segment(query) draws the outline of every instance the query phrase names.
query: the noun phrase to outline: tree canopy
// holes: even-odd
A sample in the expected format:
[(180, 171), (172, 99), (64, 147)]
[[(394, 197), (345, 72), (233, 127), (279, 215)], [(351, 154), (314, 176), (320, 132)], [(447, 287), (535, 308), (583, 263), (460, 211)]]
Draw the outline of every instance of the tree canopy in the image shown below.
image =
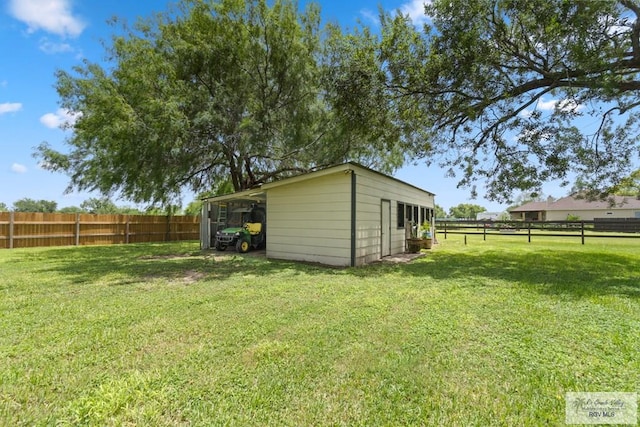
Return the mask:
[(640, 199), (640, 168), (632, 173), (627, 177), (623, 178), (622, 180), (614, 190), (614, 195), (628, 196), (635, 197)]
[(366, 64), (376, 53), (371, 44), (346, 44), (338, 28), (321, 29), (319, 8), (311, 3), (302, 14), (293, 0), (219, 0), (182, 0), (176, 13), (164, 13), (115, 37), (107, 48), (109, 63), (105, 66), (88, 62), (69, 71), (60, 70), (57, 74), (57, 89), (63, 107), (77, 113), (72, 136), (66, 141), (71, 150), (65, 154), (44, 143), (37, 152), (49, 170), (66, 172), (71, 178), (69, 190), (96, 190), (107, 195), (116, 192), (122, 197), (138, 202), (170, 204), (185, 187), (197, 193), (214, 186), (218, 180), (230, 180), (235, 190), (246, 189), (260, 183), (348, 160), (356, 160), (383, 170), (390, 170), (402, 162), (402, 150), (396, 148), (390, 131), (393, 127), (367, 126), (336, 92), (360, 87), (356, 84), (341, 89), (337, 84), (346, 82), (344, 69), (353, 70), (351, 53), (358, 52), (357, 65)]
[(507, 201), (514, 190), (539, 190), (542, 183), (558, 178), (568, 184), (574, 174), (584, 181), (593, 194), (609, 192), (632, 169), (640, 150), (638, 120), (640, 81), (640, 4), (635, 0), (573, 1), (551, 0), (435, 0), (424, 8), (430, 20), (420, 32), (407, 17), (384, 15), (382, 22), (381, 64), (388, 70), (387, 87), (392, 96), (404, 103), (405, 118), (413, 120), (412, 129), (424, 128), (428, 136), (420, 147), (427, 161), (440, 160), (452, 175), (460, 176), (460, 185), (472, 185), (479, 180), (486, 182), (488, 198)]
[(38, 212), (51, 213), (56, 212), (57, 207), (57, 203), (55, 201), (41, 200), (36, 200), (29, 198), (24, 198), (18, 200), (13, 203), (13, 211), (18, 212)]
[(478, 213), (486, 211), (484, 207), (474, 204), (463, 203), (455, 206), (451, 207), (449, 211), (451, 216), (454, 218), (475, 220)]
[(382, 12), (379, 31), (364, 27), (345, 33), (336, 26), (321, 27), (319, 8), (312, 3), (301, 13), (293, 0), (182, 0), (176, 12), (161, 14), (113, 38), (106, 48), (110, 60), (106, 66), (88, 62), (56, 75), (62, 107), (77, 113), (66, 154), (42, 143), (37, 152), (46, 168), (70, 175), (70, 190), (96, 190), (104, 194), (116, 193), (133, 201), (170, 205), (186, 187), (197, 194), (228, 178), (235, 190), (352, 159), (388, 173), (409, 159), (444, 166), (448, 175), (459, 177), (459, 186), (471, 186), (475, 196), (477, 183), (483, 183), (488, 199), (507, 202), (515, 192), (537, 193), (547, 181), (558, 180), (567, 185), (578, 179), (588, 196), (604, 195), (627, 185), (625, 180), (637, 166), (640, 152), (640, 100), (640, 1), (634, 0), (573, 1), (557, 0), (434, 0), (424, 7), (429, 21), (419, 30), (407, 16)]

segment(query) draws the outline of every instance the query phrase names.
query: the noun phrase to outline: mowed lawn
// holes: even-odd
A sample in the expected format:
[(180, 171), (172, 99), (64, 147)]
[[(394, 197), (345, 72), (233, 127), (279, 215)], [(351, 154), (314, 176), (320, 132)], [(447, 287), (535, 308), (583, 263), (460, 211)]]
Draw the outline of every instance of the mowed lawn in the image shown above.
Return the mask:
[(563, 425), (565, 418), (565, 393), (573, 391), (640, 392), (640, 240), (591, 240), (583, 247), (576, 238), (528, 242), (520, 237), (497, 237), (484, 243), (479, 235), (463, 245), (461, 236), (448, 236), (425, 257), (408, 264), (339, 269), (226, 253), (200, 252), (196, 243), (0, 250), (0, 425), (291, 425), (478, 425)]

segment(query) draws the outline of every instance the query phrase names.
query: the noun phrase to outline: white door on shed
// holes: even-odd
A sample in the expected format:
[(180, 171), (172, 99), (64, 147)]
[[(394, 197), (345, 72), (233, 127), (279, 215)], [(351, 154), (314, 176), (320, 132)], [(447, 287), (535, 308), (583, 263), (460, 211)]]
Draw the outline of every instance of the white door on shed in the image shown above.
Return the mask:
[(390, 200), (382, 200), (381, 205), (381, 257), (388, 256), (391, 254), (391, 222), (390, 217), (391, 213)]

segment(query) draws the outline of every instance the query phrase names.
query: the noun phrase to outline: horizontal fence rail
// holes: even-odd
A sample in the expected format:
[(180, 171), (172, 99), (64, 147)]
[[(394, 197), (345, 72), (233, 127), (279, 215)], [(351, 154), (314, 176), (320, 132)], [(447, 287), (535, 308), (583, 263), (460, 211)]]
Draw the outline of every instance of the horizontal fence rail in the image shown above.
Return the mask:
[(583, 245), (588, 238), (640, 238), (640, 219), (634, 218), (615, 219), (607, 218), (588, 221), (512, 221), (440, 220), (436, 220), (436, 232), (446, 239), (450, 234), (477, 235), (482, 235), (484, 241), (489, 236), (525, 236), (529, 242), (538, 237), (567, 237), (580, 238)]
[(53, 246), (66, 246), (173, 241), (199, 239), (199, 217), (195, 216), (122, 215), (116, 214), (110, 215), (7, 212), (0, 212), (0, 248), (15, 248)]

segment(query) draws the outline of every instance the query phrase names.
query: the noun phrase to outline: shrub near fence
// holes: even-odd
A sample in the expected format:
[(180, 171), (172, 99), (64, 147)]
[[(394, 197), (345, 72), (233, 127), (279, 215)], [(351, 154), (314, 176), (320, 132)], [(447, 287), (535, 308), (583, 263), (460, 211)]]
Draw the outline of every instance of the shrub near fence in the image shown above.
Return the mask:
[(48, 246), (92, 245), (105, 244), (155, 242), (199, 239), (199, 216), (115, 215), (70, 214), (54, 213), (0, 212), (0, 248), (14, 248)]

